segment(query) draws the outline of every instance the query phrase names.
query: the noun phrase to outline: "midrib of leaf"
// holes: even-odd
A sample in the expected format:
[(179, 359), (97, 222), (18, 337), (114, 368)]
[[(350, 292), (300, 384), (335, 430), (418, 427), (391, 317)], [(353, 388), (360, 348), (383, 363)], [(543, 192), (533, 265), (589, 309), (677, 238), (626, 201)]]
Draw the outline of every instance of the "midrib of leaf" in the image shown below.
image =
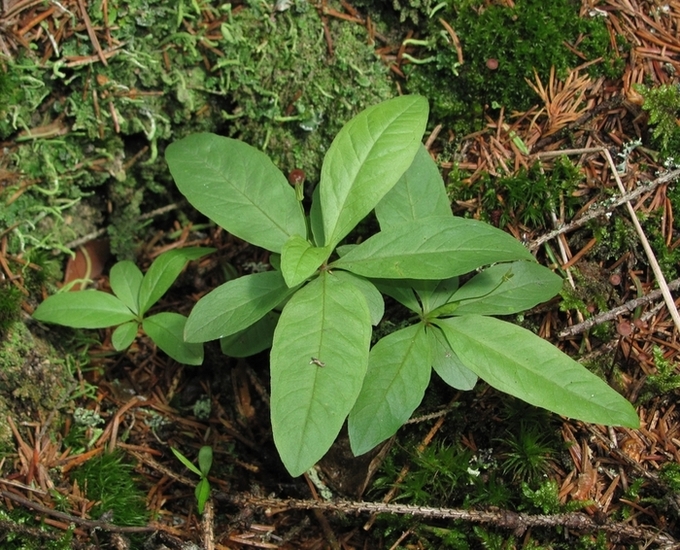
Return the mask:
[[(410, 353), (412, 349), (417, 343), (417, 338), (419, 334), (423, 327), (419, 327), (414, 334), (414, 338), (411, 338), (405, 353), (397, 371), (396, 372), (394, 377), (388, 386), (388, 390), (391, 389), (397, 380), (400, 379), (397, 375), (401, 373), (402, 370), (407, 363), (407, 359), (410, 357)], [(410, 326), (416, 326), (415, 324)], [(423, 323), (417, 323), (422, 324)]]
[[(355, 172), (352, 178), (351, 184), (347, 186), (342, 198), (336, 193), (333, 194), (339, 207), (338, 211), (342, 214), (347, 204), (347, 200), (355, 186), (358, 176), (364, 172), (363, 168), (365, 167), (366, 160), (376, 148), (379, 139), (386, 134), (386, 130), (409, 109), (404, 109), (399, 113), (394, 115), (384, 127), (385, 129), (381, 132), (377, 138), (371, 130), (368, 118), (363, 123), (366, 130), (370, 136), (373, 144), (367, 149), (363, 147), (357, 147), (354, 141), (356, 138), (353, 132), (349, 136), (352, 146), (352, 150), (361, 168)], [(373, 159), (376, 161), (391, 154), (391, 151), (384, 150)], [(332, 231), (332, 236), (337, 232), (338, 224), (342, 217), (339, 214)], [(366, 151), (364, 155), (357, 154), (357, 149), (360, 153), (363, 148)]]
[[(322, 276), (322, 285), (323, 289), (322, 296), (322, 304), (321, 308), (322, 314), (322, 321), (319, 332), (319, 344), (317, 349), (319, 350), (314, 357), (322, 361), (324, 360), (323, 357), (319, 357), (322, 346), (324, 330), (326, 323), (326, 314), (325, 314), (327, 303), (327, 295), (326, 291), (327, 281), (327, 277), (324, 273)], [(316, 397), (317, 391), (317, 385), (319, 374), (320, 374), (319, 369), (324, 367), (316, 367), (314, 374), (311, 394)], [(312, 414), (307, 414), (304, 421), (302, 433), (307, 433)], [(297, 462), (301, 459), (298, 453)], [(318, 402), (314, 398), (313, 403)], [(302, 446), (299, 450), (302, 451)], [(311, 410), (313, 407), (309, 406)]]

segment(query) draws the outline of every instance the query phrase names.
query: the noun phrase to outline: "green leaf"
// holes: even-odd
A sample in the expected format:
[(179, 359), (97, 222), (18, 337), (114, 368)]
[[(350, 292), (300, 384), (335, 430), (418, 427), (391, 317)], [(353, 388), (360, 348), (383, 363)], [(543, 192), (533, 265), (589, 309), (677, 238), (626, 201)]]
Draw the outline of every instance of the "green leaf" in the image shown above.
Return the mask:
[(213, 451), (212, 447), (208, 446), (202, 446), (199, 451), (198, 458), (198, 465), (203, 477), (207, 477), (210, 471), (212, 465), (213, 459)]
[(432, 352), (432, 367), (445, 383), (454, 388), (464, 391), (468, 391), (473, 389), (478, 379), (477, 375), (465, 366), (460, 360), (453, 350), (440, 329), (433, 326), (428, 328), (428, 334)]
[(349, 415), (348, 430), (352, 451), (355, 456), (363, 454), (394, 434), (410, 417), (422, 400), (429, 381), (431, 368), (430, 343), (423, 324), (420, 323), (394, 332), (383, 338), (371, 349), (368, 368), (361, 391)]
[(453, 311), (454, 315), (477, 314), (482, 315), (507, 315), (527, 310), (554, 297), (562, 289), (563, 279), (544, 266), (534, 262), (519, 261), (517, 262), (497, 264), (484, 270), (475, 276), (451, 296), (450, 302), (459, 302), (458, 307)]
[(182, 249), (174, 249), (163, 253), (154, 260), (144, 276), (139, 291), (139, 313), (143, 315), (155, 303), (160, 299), (171, 286), (184, 268), (187, 262), (198, 259), (214, 251), (214, 248), (189, 247)]
[(418, 314), (422, 314), (422, 308), (413, 288), (414, 280), (386, 279), (370, 279), (380, 292), (393, 298), (412, 311)]
[(331, 268), (345, 269), (360, 275), (373, 278), (444, 279), (469, 272), (481, 266), (497, 262), (525, 259), (533, 260), (531, 253), (518, 241), (508, 234), (483, 222), (455, 217), (438, 216), (406, 223), (374, 235), (331, 264)]
[(125, 260), (116, 263), (110, 270), (109, 279), (111, 288), (115, 295), (134, 313), (139, 314), (139, 293), (143, 275), (141, 271), (132, 261)]
[(411, 282), (421, 301), (425, 313), (431, 312), (442, 305), (447, 303), (458, 287), (458, 277), (441, 280), (418, 280)]
[(136, 338), (139, 326), (138, 321), (129, 321), (118, 326), (113, 332), (111, 337), (113, 346), (117, 351), (120, 351), (128, 348)]
[(234, 334), (248, 327), (257, 321), (292, 294), (296, 290), (288, 287), (279, 271), (271, 271), (251, 274), (230, 281), (218, 287), (200, 299), (191, 311), (185, 330), (185, 337), (188, 342), (202, 342), (217, 339)]
[(204, 352), (202, 344), (192, 343), (185, 342), (183, 338), (186, 320), (185, 316), (172, 312), (165, 312), (153, 315), (144, 319), (142, 325), (145, 332), (156, 344), (160, 349), (173, 359), (182, 364), (195, 365), (202, 365)]
[(283, 174), (264, 153), (240, 141), (208, 133), (198, 133), (186, 137), (170, 145), (166, 151), (166, 158), (172, 175), (180, 191), (195, 208), (232, 234), (255, 245), (274, 252), (281, 252), (284, 244), (293, 234), (306, 235), (305, 219), (294, 191)]
[(263, 317), (248, 327), (234, 334), (219, 339), (222, 353), (232, 357), (247, 357), (260, 352), (268, 348), (272, 345), (274, 331), (279, 319), (279, 315), (270, 311)]
[(281, 270), (287, 285), (292, 288), (303, 282), (317, 271), (317, 270), (329, 256), (331, 251), (328, 247), (320, 248), (312, 246), (307, 240), (298, 235), (293, 235), (285, 244), (282, 250), (281, 263)]
[(424, 145), (420, 145), (417, 153), (409, 167), (394, 186), (375, 207), (375, 212), (382, 230), (398, 226), (404, 223), (433, 216), (453, 216), (443, 180), (436, 165)]
[(115, 326), (135, 319), (135, 315), (121, 300), (110, 294), (94, 290), (71, 292), (62, 292), (49, 297), (40, 304), (33, 313), (33, 318), (39, 321), (77, 328), (83, 328), (94, 329)]
[(317, 246), (321, 246), (325, 241), (323, 225), (323, 220), (321, 208), (321, 203), (319, 194), (320, 192), (320, 188), (318, 184), (314, 189), (312, 196), (312, 202), (309, 214), (309, 226), (314, 242)]
[(368, 306), (371, 318), (371, 324), (374, 326), (378, 325), (384, 314), (384, 300), (380, 292), (371, 281), (347, 272), (337, 271), (334, 273), (336, 277), (347, 280), (362, 292)]
[(202, 478), (197, 485), (195, 489), (195, 497), (197, 501), (197, 507), (199, 514), (202, 514), (204, 510), (206, 502), (208, 501), (210, 494), (210, 486), (209, 482), (207, 478)]
[(197, 475), (202, 476), (202, 474), (200, 470), (186, 457), (178, 450), (172, 447), (170, 449), (179, 461), (188, 469)]
[(285, 466), (292, 476), (301, 475), (320, 459), (330, 447), (340, 430), (359, 393), (367, 368), (371, 329), (370, 314), (363, 294), (348, 280), (325, 271), (294, 294), (283, 310), (275, 333), (270, 359), (271, 369), (271, 412), (274, 441)]
[(409, 166), (418, 150), (428, 117), (427, 99), (420, 96), (411, 95), (398, 97), (368, 108), (357, 115), (342, 128), (333, 141), (324, 159), (321, 172), (319, 197), (323, 222), (324, 244), (333, 248), (365, 217), (394, 185)]
[(494, 318), (474, 315), (436, 320), (435, 324), (441, 328), (451, 346), (464, 364), (493, 387), (536, 406), (542, 407), (561, 415), (591, 423), (639, 428), (639, 419), (632, 405), (603, 381), (549, 343), (527, 330)]

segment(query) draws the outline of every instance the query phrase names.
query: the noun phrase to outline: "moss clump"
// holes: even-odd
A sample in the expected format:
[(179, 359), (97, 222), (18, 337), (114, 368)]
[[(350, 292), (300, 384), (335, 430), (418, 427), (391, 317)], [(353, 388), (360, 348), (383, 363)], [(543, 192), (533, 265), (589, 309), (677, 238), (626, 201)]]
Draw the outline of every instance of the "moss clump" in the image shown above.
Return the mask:
[(92, 508), (90, 513), (93, 518), (98, 519), (104, 514), (112, 514), (110, 521), (120, 526), (133, 526), (146, 524), (148, 516), (145, 503), (145, 494), (140, 488), (133, 474), (133, 466), (125, 462), (123, 453), (114, 452), (100, 455), (88, 461), (73, 474), (73, 478), (84, 491), (88, 499), (96, 503)]
[(0, 509), (0, 539), (3, 550), (72, 550), (73, 546), (73, 529), (64, 532), (49, 528), (35, 519), (34, 515), (20, 508), (9, 511)]
[[(567, 70), (585, 62), (566, 47), (565, 43), (572, 44), (589, 60), (604, 56), (605, 60), (593, 69), (612, 76), (623, 68), (611, 46), (608, 31), (603, 18), (579, 18), (578, 5), (567, 0), (544, 2), (540, 0), (517, 0), (512, 7), (480, 1), (451, 1), (421, 28), (422, 39), (416, 42), (419, 46), (412, 56), (418, 61), (406, 68), (409, 92), (423, 94), (430, 98), (432, 111), (437, 120), (448, 120), (459, 133), (466, 133), (479, 128), (486, 108), (505, 106), (506, 111), (523, 111), (536, 102), (536, 95), (527, 84), (526, 79), (534, 80), (534, 69), (543, 81), (547, 80), (551, 67), (555, 67), (559, 77), (565, 76)], [(458, 54), (446, 25), (454, 29), (462, 48), (463, 64), (459, 63)]]
[(368, 106), (393, 96), (396, 92), (387, 69), (370, 46), (366, 29), (358, 25), (330, 19), (328, 25), (333, 50), (331, 55), (324, 33), (323, 23), (316, 9), (304, 0), (300, 0), (290, 10), (273, 15), (257, 2), (251, 2), (251, 8), (234, 14), (222, 30), (229, 38), (229, 59), (218, 63), (231, 83), (232, 109), (222, 111), (227, 122), (229, 134), (266, 151), (283, 171), (299, 168), (306, 172), (308, 183), (317, 181), (322, 159), (333, 137), (347, 120)]
[(515, 174), (496, 178), (486, 173), (470, 187), (462, 183), (462, 174), (454, 171), (450, 174), (449, 192), (454, 200), (466, 201), (477, 200), (478, 208), (489, 221), (501, 227), (509, 223), (517, 223), (533, 228), (545, 228), (550, 226), (550, 212), (558, 210), (562, 204), (566, 216), (571, 217), (579, 207), (579, 199), (573, 195), (584, 174), (565, 157), (560, 157), (550, 170), (544, 170), (541, 164), (537, 162), (528, 169), (522, 168)]
[(671, 159), (672, 164), (678, 164), (680, 160), (680, 127), (677, 122), (680, 112), (680, 89), (677, 84), (664, 84), (654, 88), (650, 88), (638, 85), (637, 89), (644, 98), (643, 109), (649, 113), (649, 124), (652, 128), (652, 143), (659, 151), (664, 159)]
[(6, 282), (0, 285), (0, 337), (2, 337), (11, 325), (18, 317), (23, 297), (21, 292), (14, 286)]

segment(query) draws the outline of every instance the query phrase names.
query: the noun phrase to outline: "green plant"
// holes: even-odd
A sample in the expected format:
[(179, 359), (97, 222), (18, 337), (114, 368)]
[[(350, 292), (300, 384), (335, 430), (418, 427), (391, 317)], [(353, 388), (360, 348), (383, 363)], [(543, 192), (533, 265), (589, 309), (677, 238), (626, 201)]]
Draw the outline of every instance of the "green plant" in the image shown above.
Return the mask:
[(201, 344), (184, 342), (183, 335), (186, 317), (175, 312), (163, 312), (145, 317), (148, 311), (163, 295), (177, 278), (188, 261), (199, 259), (212, 251), (212, 249), (191, 247), (168, 251), (158, 256), (144, 275), (134, 263), (127, 260), (116, 263), (110, 271), (110, 282), (114, 295), (96, 290), (88, 290), (72, 292), (63, 291), (49, 297), (37, 307), (32, 316), (37, 320), (77, 328), (104, 328), (118, 325), (112, 335), (112, 344), (116, 350), (124, 350), (134, 341), (141, 326), (146, 334), (166, 353), (178, 362), (193, 365), (201, 364), (203, 360), (203, 348)]
[(519, 431), (515, 434), (509, 432), (509, 436), (501, 441), (509, 448), (504, 455), (503, 472), (510, 475), (516, 480), (521, 480), (529, 483), (534, 482), (544, 475), (548, 473), (554, 453), (553, 448), (550, 444), (548, 435), (540, 431), (537, 425), (529, 425), (520, 421)]
[[(531, 332), (488, 316), (515, 314), (550, 298), (561, 289), (562, 279), (536, 263), (529, 251), (510, 235), (480, 221), (453, 217), (439, 171), (420, 141), (429, 109), (423, 96), (401, 96), (369, 108), (350, 120), (336, 136), (324, 159), (308, 217), (287, 180), (265, 154), (239, 141), (206, 133), (191, 135), (169, 146), (165, 155), (177, 186), (193, 206), (234, 235), (270, 251), (275, 270), (243, 276), (218, 287), (198, 301), (187, 320), (184, 336), (187, 342), (202, 342), (237, 335), (229, 344), (237, 353), (241, 341), (248, 342), (248, 353), (271, 346), (271, 414), (274, 442), (289, 473), (299, 476), (325, 454), (347, 418), (352, 452), (362, 454), (395, 433), (421, 402), (433, 368), (453, 388), (471, 389), (479, 376), (502, 391), (558, 413), (591, 422), (637, 426), (639, 421), (631, 405), (599, 378)], [(381, 292), (395, 299), (413, 313), (416, 323), (385, 336), (370, 349), (371, 327), (380, 321), (384, 308)], [(374, 208), (381, 231), (359, 244), (337, 246)], [(459, 288), (459, 276), (480, 270)], [(273, 310), (282, 308), (278, 322)]]
[(176, 449), (171, 447), (171, 450), (178, 460), (191, 471), (199, 476), (200, 480), (195, 489), (195, 495), (197, 503), (197, 507), (200, 514), (204, 511), (205, 505), (210, 495), (210, 486), (208, 476), (212, 465), (213, 453), (211, 446), (204, 446), (199, 450), (198, 457), (198, 468), (186, 457), (182, 453)]
[(515, 174), (493, 177), (489, 174), (483, 174), (472, 186), (462, 183), (464, 178), (461, 173), (452, 173), (449, 177), (449, 187), (452, 197), (457, 200), (467, 201), (478, 199), (483, 216), (494, 218), (497, 226), (502, 227), (511, 222), (519, 223), (533, 228), (550, 226), (550, 212), (556, 212), (562, 206), (567, 216), (572, 216), (580, 206), (579, 198), (574, 195), (578, 185), (583, 179), (583, 173), (565, 157), (559, 157), (550, 171), (546, 172), (539, 161), (527, 169), (522, 167)]
[(536, 490), (532, 489), (528, 483), (522, 483), (522, 495), (529, 504), (528, 508), (535, 508), (544, 514), (555, 514), (560, 512), (563, 508), (559, 499), (559, 486), (555, 480), (544, 480)]

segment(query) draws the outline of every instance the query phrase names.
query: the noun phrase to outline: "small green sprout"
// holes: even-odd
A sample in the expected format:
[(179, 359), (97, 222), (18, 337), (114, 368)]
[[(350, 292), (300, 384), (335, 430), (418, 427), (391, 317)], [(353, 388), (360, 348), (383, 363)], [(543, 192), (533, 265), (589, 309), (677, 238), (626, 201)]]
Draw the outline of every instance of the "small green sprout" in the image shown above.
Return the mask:
[(198, 459), (198, 468), (191, 461), (175, 448), (171, 447), (171, 450), (181, 463), (201, 478), (195, 489), (195, 495), (197, 503), (197, 507), (200, 514), (204, 511), (205, 505), (210, 495), (210, 487), (208, 475), (212, 465), (213, 455), (213, 449), (209, 446), (204, 446), (199, 450)]
[(110, 271), (110, 284), (114, 295), (96, 290), (88, 290), (72, 292), (62, 291), (48, 298), (38, 306), (33, 315), (36, 320), (76, 328), (96, 329), (118, 325), (112, 335), (112, 344), (117, 351), (125, 350), (134, 341), (141, 326), (145, 333), (167, 354), (180, 363), (198, 365), (203, 361), (203, 344), (185, 342), (183, 336), (187, 317), (173, 312), (163, 312), (145, 317), (148, 311), (165, 293), (177, 278), (188, 261), (199, 259), (215, 249), (190, 247), (168, 251), (158, 256), (144, 276), (134, 263), (126, 260), (115, 264)]

